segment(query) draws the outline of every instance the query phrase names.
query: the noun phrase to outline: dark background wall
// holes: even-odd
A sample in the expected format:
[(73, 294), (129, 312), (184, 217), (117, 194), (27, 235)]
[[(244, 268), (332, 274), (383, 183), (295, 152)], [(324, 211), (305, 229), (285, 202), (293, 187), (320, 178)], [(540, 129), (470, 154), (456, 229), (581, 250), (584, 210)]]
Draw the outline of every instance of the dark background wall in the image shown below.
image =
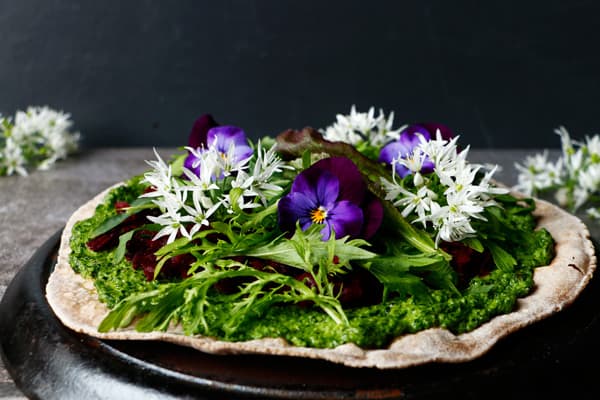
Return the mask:
[(353, 103), (364, 112), (372, 105), (396, 113), (397, 124), (424, 121), (444, 122), (475, 147), (559, 147), (559, 142), (552, 129), (564, 124), (576, 138), (600, 132), (600, 119), (596, 118), (600, 103), (600, 2), (592, 1), (383, 1), (124, 1), (0, 0), (0, 111), (7, 116), (28, 105), (48, 105), (71, 113), (86, 146), (183, 145), (192, 122), (200, 113), (211, 112), (220, 123), (240, 125), (252, 136), (273, 135), (285, 129), (310, 125), (321, 129), (335, 120), (336, 113), (347, 113)]

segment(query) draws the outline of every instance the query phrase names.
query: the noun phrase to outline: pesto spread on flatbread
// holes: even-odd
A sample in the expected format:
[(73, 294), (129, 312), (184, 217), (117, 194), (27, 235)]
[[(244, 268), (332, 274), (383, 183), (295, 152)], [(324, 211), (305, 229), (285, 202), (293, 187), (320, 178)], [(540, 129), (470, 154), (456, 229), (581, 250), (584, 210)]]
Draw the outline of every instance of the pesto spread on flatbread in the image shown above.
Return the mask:
[[(281, 337), (296, 345), (322, 347), (333, 347), (346, 342), (352, 342), (362, 347), (382, 347), (401, 334), (418, 331), (434, 326), (446, 327), (457, 334), (473, 329), (496, 315), (510, 312), (514, 309), (517, 298), (527, 295), (533, 286), (533, 267), (549, 264), (554, 254), (554, 242), (546, 229), (535, 230), (535, 220), (527, 207), (514, 201), (502, 204), (506, 215), (503, 223), (520, 231), (519, 235), (507, 237), (506, 242), (513, 251), (518, 264), (508, 271), (488, 265), (468, 265), (481, 271), (461, 287), (459, 296), (451, 289), (432, 289), (427, 298), (418, 301), (414, 296), (390, 296), (386, 301), (349, 308), (344, 311), (349, 323), (338, 323), (316, 307), (287, 305), (276, 306), (265, 310), (259, 315), (248, 317), (239, 328), (229, 332), (219, 324), (209, 325), (209, 329), (190, 333), (218, 337), (233, 341), (256, 339), (268, 337)], [(91, 218), (78, 222), (72, 230), (70, 264), (78, 273), (94, 279), (99, 299), (112, 308), (130, 296), (154, 290), (160, 291), (169, 280), (148, 280), (141, 269), (135, 270), (125, 256), (115, 263), (117, 248), (99, 252), (92, 251), (86, 245), (95, 229), (110, 217), (117, 215), (114, 204), (118, 200), (132, 202), (144, 190), (136, 179), (111, 191), (104, 202), (100, 204)], [(224, 301), (216, 307), (207, 307), (205, 318), (212, 321), (227, 320), (232, 316), (234, 303), (229, 304)], [(155, 305), (148, 301), (146, 312), (151, 312)], [(216, 289), (215, 298), (222, 295), (226, 298), (230, 294), (220, 294)], [(183, 323), (191, 316), (182, 313)]]
[(457, 147), (457, 138), (444, 137), (442, 128), (431, 134), (422, 126), (386, 133), (387, 141), (375, 136), (356, 142), (310, 129), (283, 132), (274, 144), (269, 138), (251, 144), (238, 127), (219, 126), (205, 116), (196, 122), (193, 133), (203, 136), (199, 144), (166, 163), (158, 154), (149, 171), (100, 194), (70, 217), (63, 234), (57, 267), (49, 279), (46, 296), (57, 315), (70, 328), (100, 337), (166, 340), (214, 353), (248, 352), (316, 357), (353, 366), (396, 368), (432, 361), (459, 361), (474, 358), (489, 349), (499, 338), (570, 304), (592, 277), (596, 260), (586, 227), (577, 218), (545, 202), (513, 194), (492, 182), (493, 169), (467, 162), (468, 150)]

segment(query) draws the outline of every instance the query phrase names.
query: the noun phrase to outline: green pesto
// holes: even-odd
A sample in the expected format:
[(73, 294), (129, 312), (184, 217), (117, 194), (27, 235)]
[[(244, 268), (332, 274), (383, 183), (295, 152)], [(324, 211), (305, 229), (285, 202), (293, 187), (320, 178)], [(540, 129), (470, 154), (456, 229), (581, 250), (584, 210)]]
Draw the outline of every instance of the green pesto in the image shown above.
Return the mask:
[(456, 333), (472, 330), (494, 316), (512, 311), (517, 298), (527, 295), (533, 284), (532, 277), (532, 269), (524, 269), (514, 274), (507, 274), (497, 269), (484, 278), (475, 278), (462, 297), (453, 296), (447, 291), (434, 291), (430, 302), (417, 303), (412, 299), (392, 299), (381, 304), (347, 310), (349, 325), (336, 324), (324, 314), (312, 310), (295, 307), (276, 307), (263, 316), (249, 321), (228, 339), (233, 340), (257, 339), (264, 337), (283, 337), (296, 345), (315, 347), (332, 347), (349, 342), (368, 348), (385, 346), (395, 337), (404, 333), (411, 333), (435, 326), (446, 328)]
[[(324, 348), (351, 342), (366, 348), (378, 348), (386, 345), (395, 337), (401, 334), (415, 332), (432, 327), (444, 327), (456, 333), (466, 332), (473, 329), (497, 315), (510, 312), (514, 309), (517, 299), (527, 295), (533, 286), (533, 270), (536, 266), (547, 265), (554, 255), (554, 241), (546, 229), (534, 230), (535, 221), (529, 212), (522, 212), (517, 205), (505, 204), (506, 215), (501, 222), (519, 230), (520, 234), (504, 238), (518, 264), (511, 272), (496, 268), (488, 276), (474, 278), (459, 296), (445, 290), (432, 290), (430, 301), (418, 301), (413, 298), (392, 298), (380, 304), (345, 310), (350, 324), (337, 324), (325, 314), (309, 307), (302, 308), (294, 305), (273, 307), (264, 314), (245, 320), (239, 328), (232, 332), (226, 332), (216, 327), (205, 334), (232, 341), (255, 339), (267, 337), (282, 337), (294, 345)], [(113, 205), (116, 199), (131, 201), (143, 190), (138, 179), (134, 179), (126, 186), (113, 191), (106, 202), (98, 207), (94, 216), (75, 225), (71, 244), (73, 251), (70, 260), (74, 270), (85, 276), (93, 278), (101, 300), (111, 308), (120, 300), (136, 292), (150, 290), (157, 286), (157, 282), (147, 282), (142, 272), (133, 270), (129, 262), (124, 260), (115, 265), (112, 260), (114, 252), (94, 253), (85, 246), (91, 232), (104, 220), (114, 214)], [(230, 311), (227, 304), (217, 301), (215, 306), (207, 309), (206, 320), (227, 322)]]
[(69, 260), (74, 271), (85, 277), (94, 279), (94, 283), (101, 301), (111, 308), (128, 295), (135, 292), (151, 290), (157, 286), (157, 282), (148, 282), (145, 278), (143, 272), (134, 270), (128, 261), (123, 260), (118, 263), (114, 263), (114, 251), (106, 252), (94, 252), (88, 249), (86, 244), (95, 228), (108, 218), (115, 215), (114, 206), (115, 201), (119, 200), (131, 202), (137, 198), (144, 188), (139, 182), (141, 177), (134, 177), (126, 185), (121, 186), (110, 192), (106, 200), (96, 208), (95, 213), (91, 218), (75, 223), (70, 243), (72, 251)]

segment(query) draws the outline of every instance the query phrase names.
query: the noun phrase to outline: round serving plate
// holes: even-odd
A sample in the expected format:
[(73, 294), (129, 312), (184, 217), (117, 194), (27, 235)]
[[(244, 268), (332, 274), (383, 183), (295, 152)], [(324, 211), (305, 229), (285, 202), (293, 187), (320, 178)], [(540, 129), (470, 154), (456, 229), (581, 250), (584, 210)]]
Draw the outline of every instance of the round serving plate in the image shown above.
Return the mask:
[(59, 231), (45, 242), (11, 282), (0, 304), (0, 348), (6, 367), (20, 389), (30, 398), (49, 399), (225, 399), (248, 398), (271, 399), (344, 399), (507, 398), (537, 398), (542, 395), (566, 394), (579, 398), (600, 398), (596, 365), (600, 351), (600, 283), (594, 278), (573, 305), (553, 316), (521, 330), (500, 341), (488, 353), (473, 361), (454, 364), (437, 363), (396, 370), (382, 370), (366, 368), (351, 368), (323, 361), (289, 357), (246, 355), (212, 355), (168, 343), (144, 341), (107, 341), (74, 332), (64, 326), (54, 315), (45, 298), (45, 288), (48, 277), (54, 266), (61, 232)]

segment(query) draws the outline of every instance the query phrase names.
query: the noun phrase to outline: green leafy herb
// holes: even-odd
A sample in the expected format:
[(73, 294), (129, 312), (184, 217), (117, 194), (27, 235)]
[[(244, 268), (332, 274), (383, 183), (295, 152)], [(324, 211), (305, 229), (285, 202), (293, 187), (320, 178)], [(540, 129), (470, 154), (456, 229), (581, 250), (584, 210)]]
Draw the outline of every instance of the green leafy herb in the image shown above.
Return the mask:
[(149, 198), (138, 198), (130, 204), (130, 206), (126, 208), (124, 212), (115, 215), (107, 219), (92, 232), (91, 238), (94, 238), (103, 234), (118, 226), (123, 222), (130, 216), (138, 212), (143, 209), (154, 208), (156, 207)]
[[(138, 331), (166, 330), (178, 324), (187, 335), (198, 334), (229, 340), (242, 340), (283, 336), (293, 344), (327, 347), (350, 342), (363, 346), (381, 346), (397, 335), (436, 326), (459, 332), (473, 328), (497, 313), (509, 311), (519, 297), (532, 287), (532, 269), (552, 254), (552, 239), (545, 230), (536, 230), (531, 212), (536, 205), (532, 200), (497, 194), (477, 167), (466, 169), (461, 179), (433, 174), (394, 180), (389, 170), (375, 160), (379, 146), (364, 140), (355, 147), (347, 143), (329, 142), (313, 129), (307, 128), (301, 131), (288, 131), (277, 138), (277, 150), (294, 159), (294, 169), (283, 168), (280, 159), (258, 145), (253, 147), (256, 156), (238, 171), (228, 164), (215, 173), (220, 178), (196, 182), (193, 176), (182, 178), (185, 155), (175, 157), (169, 165), (160, 160), (153, 163), (154, 171), (145, 175), (163, 201), (146, 197), (132, 202), (129, 195), (125, 196), (132, 206), (119, 215), (114, 209), (115, 195), (111, 192), (108, 203), (100, 206), (96, 211), (103, 216), (75, 227), (80, 230), (79, 249), (72, 254), (74, 268), (89, 271), (97, 280), (100, 296), (112, 309), (99, 328), (102, 333), (134, 324)], [(369, 241), (336, 236), (334, 231), (325, 242), (321, 234), (322, 225), (316, 223), (303, 231), (297, 222), (294, 232), (282, 232), (278, 219), (278, 200), (290, 189), (294, 176), (325, 155), (348, 157), (359, 168), (370, 192), (382, 200), (384, 212), (383, 224)], [(142, 271), (132, 269), (125, 258), (128, 241), (137, 240), (136, 229), (152, 229), (168, 237), (167, 243), (155, 253), (154, 280), (146, 281)], [(463, 195), (463, 180), (480, 186), (483, 207), (471, 207), (472, 219), (460, 239), (439, 228), (458, 207), (446, 194), (450, 187)], [(151, 220), (161, 225), (146, 224), (121, 235), (115, 249), (105, 254), (92, 254), (80, 243), (115, 228), (132, 214), (155, 207), (162, 212), (161, 218), (152, 216)], [(459, 242), (473, 250), (458, 248), (486, 260), (493, 259), (496, 268), (464, 281), (464, 273), (450, 255), (441, 249), (446, 241)], [(374, 290), (366, 295), (370, 303), (357, 306), (340, 301), (348, 293), (346, 286), (365, 276), (368, 283), (359, 290)], [(424, 209), (411, 213), (412, 204), (399, 196), (386, 197), (391, 187), (403, 196), (427, 188), (428, 219), (421, 219)], [(170, 261), (193, 259), (184, 280), (167, 278)], [(122, 195), (130, 189), (139, 196), (144, 186), (138, 180), (114, 192)], [(380, 127), (382, 141), (388, 127)]]

